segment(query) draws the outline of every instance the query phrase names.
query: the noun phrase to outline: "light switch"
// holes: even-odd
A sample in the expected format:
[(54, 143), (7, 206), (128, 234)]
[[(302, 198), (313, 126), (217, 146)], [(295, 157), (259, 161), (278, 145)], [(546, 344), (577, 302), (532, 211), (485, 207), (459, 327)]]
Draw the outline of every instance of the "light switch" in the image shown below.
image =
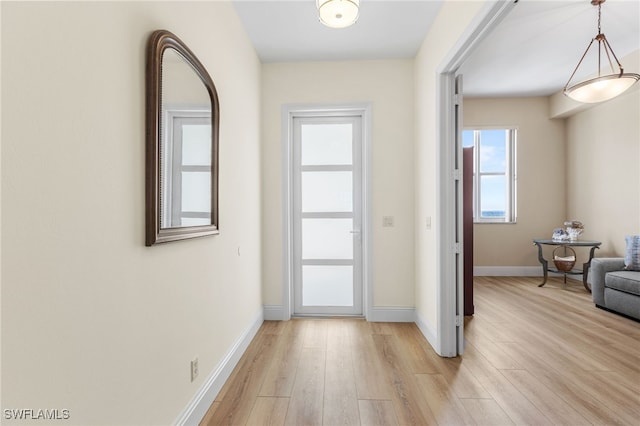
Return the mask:
[(394, 217), (392, 216), (383, 216), (383, 227), (394, 227)]
[(431, 216), (427, 216), (426, 219), (426, 229), (430, 230), (431, 228)]

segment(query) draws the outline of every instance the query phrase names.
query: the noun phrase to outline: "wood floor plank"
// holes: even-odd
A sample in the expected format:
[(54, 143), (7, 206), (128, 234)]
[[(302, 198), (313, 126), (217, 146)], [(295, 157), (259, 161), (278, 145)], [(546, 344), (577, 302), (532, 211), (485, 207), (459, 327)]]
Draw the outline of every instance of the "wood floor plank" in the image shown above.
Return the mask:
[(515, 424), (494, 399), (460, 399), (461, 403), (474, 420), (477, 425), (509, 426)]
[(481, 383), (464, 363), (464, 359), (460, 362), (445, 362), (442, 375), (443, 374), (449, 384), (450, 387), (458, 398), (491, 398), (491, 396)]
[(398, 338), (399, 345), (398, 349), (403, 353), (403, 357), (407, 363), (410, 371), (415, 374), (436, 374), (441, 373), (440, 363), (435, 361), (433, 356), (435, 354), (417, 328), (414, 323), (398, 323), (393, 325), (393, 332)]
[(304, 323), (299, 321), (280, 322), (287, 325), (280, 332), (275, 355), (267, 370), (266, 375), (258, 395), (260, 396), (283, 397), (290, 397), (303, 345), (304, 331)]
[[(403, 341), (410, 340), (412, 348), (410, 364), (413, 373), (441, 374), (444, 376), (453, 392), (460, 398), (490, 398), (490, 396), (469, 370), (463, 364), (463, 358), (443, 358), (437, 355), (433, 349), (428, 343), (415, 324), (393, 324), (396, 328), (396, 333)], [(416, 345), (422, 349), (422, 353), (416, 357)], [(426, 354), (426, 358), (422, 357)]]
[(362, 426), (394, 426), (399, 425), (394, 411), (393, 404), (390, 400), (358, 400), (361, 423)]
[(614, 372), (596, 372), (592, 375), (593, 384), (598, 383), (610, 390), (611, 395), (607, 395), (607, 399), (614, 397), (618, 398), (619, 401), (632, 401), (627, 411), (635, 415), (636, 419), (640, 419), (640, 392), (638, 392), (638, 387), (640, 383), (640, 376), (636, 376), (631, 379), (634, 385), (632, 386), (627, 386), (627, 382), (620, 382), (620, 376)]
[(265, 376), (267, 369), (275, 351), (275, 344), (279, 335), (258, 333), (255, 339), (256, 345), (246, 351), (236, 368), (237, 372), (233, 380), (225, 384), (226, 390), (220, 404), (211, 417), (210, 424), (245, 425)]
[(563, 375), (552, 370), (544, 369), (530, 369), (529, 371), (558, 397), (560, 397), (568, 403), (592, 424), (597, 425), (623, 425), (628, 424), (629, 418), (622, 412), (617, 412), (601, 402), (595, 397), (584, 389), (584, 382), (578, 377), (592, 374), (587, 372), (571, 373)]
[(390, 335), (394, 334), (393, 324), (389, 323), (377, 322), (369, 322), (366, 324), (368, 324), (371, 330), (371, 334), (383, 334)]
[(284, 424), (289, 402), (289, 398), (265, 397), (257, 397), (249, 417), (247, 421), (247, 425), (254, 426), (282, 426)]
[(458, 399), (449, 388), (448, 383), (442, 375), (438, 374), (416, 374), (416, 379), (421, 392), (436, 420), (439, 425), (474, 425), (475, 422)]
[(353, 344), (353, 356), (354, 373), (356, 384), (358, 399), (386, 400), (390, 400), (391, 396), (390, 390), (392, 385), (388, 382), (387, 376), (383, 372), (383, 364), (377, 354), (374, 342), (369, 328), (364, 324), (357, 324), (351, 329), (351, 333)]
[(271, 321), (267, 320), (262, 323), (261, 331), (266, 334), (273, 334), (280, 335), (288, 326), (288, 322), (278, 321)]
[(285, 425), (322, 425), (325, 369), (326, 361), (326, 352), (324, 348), (303, 348), (300, 358), (291, 398), (290, 399), (287, 413), (285, 421)]
[(465, 350), (464, 356), (466, 364), (470, 367), (472, 372), (491, 396), (509, 416), (516, 424), (537, 425), (549, 425), (553, 424), (545, 415), (545, 414), (529, 401), (500, 371), (496, 369), (474, 349), (470, 344)]
[(213, 421), (213, 417), (214, 413), (218, 407), (219, 407), (220, 403), (219, 401), (214, 401), (203, 418), (198, 425), (202, 426), (206, 426), (211, 424), (215, 424)]
[(424, 404), (414, 376), (409, 370), (401, 355), (396, 349), (398, 345), (396, 336), (392, 335), (372, 335), (374, 341), (377, 353), (382, 361), (383, 367), (383, 374), (386, 374), (391, 385), (391, 399), (399, 424), (404, 425), (435, 425), (437, 422), (427, 404)]
[(480, 338), (469, 340), (473, 345), (495, 368), (500, 370), (507, 369), (522, 369), (520, 363), (503, 351), (498, 344), (485, 338), (481, 337)]
[(351, 337), (346, 321), (328, 323), (325, 379), (323, 413), (323, 424), (330, 426), (335, 425), (359, 425), (360, 421), (356, 386), (352, 355)]
[(580, 378), (587, 375), (591, 376), (594, 373), (581, 371), (574, 372), (563, 369), (561, 364), (557, 369), (553, 367), (553, 360), (549, 361), (548, 354), (534, 347), (526, 348), (519, 344), (502, 343), (504, 349), (519, 359), (530, 373), (554, 393), (558, 398), (562, 398), (568, 403), (592, 424), (626, 424), (624, 411), (615, 412), (584, 389), (589, 385)]
[(510, 330), (507, 326), (505, 329), (504, 324), (500, 323), (490, 322), (479, 316), (466, 316), (465, 318), (464, 331), (466, 339), (473, 340), (482, 337), (496, 343), (503, 342), (517, 342), (522, 341), (522, 335), (516, 331)]
[(305, 327), (303, 346), (305, 348), (320, 348), (324, 349), (326, 347), (327, 329), (328, 321), (332, 321), (325, 319), (316, 319), (302, 320), (298, 319), (293, 321), (301, 321)]
[(501, 372), (520, 392), (549, 418), (554, 424), (585, 425), (591, 424), (588, 420), (583, 417), (578, 411), (574, 409), (566, 402), (527, 371), (523, 370), (505, 370)]

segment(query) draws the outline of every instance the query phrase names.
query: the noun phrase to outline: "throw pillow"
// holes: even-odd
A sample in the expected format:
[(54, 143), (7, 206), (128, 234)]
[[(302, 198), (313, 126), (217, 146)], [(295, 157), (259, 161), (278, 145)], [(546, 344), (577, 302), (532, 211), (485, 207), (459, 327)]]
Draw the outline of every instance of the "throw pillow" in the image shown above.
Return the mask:
[(625, 269), (627, 270), (640, 271), (640, 235), (630, 235), (625, 237), (626, 244), (625, 263)]

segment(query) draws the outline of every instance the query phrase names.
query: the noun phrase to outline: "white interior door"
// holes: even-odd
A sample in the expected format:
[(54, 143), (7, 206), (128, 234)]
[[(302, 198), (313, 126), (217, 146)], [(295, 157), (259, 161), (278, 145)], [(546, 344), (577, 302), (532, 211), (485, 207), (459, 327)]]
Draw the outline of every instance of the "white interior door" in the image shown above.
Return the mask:
[(294, 315), (362, 315), (362, 160), (362, 116), (311, 116), (293, 118), (293, 245)]

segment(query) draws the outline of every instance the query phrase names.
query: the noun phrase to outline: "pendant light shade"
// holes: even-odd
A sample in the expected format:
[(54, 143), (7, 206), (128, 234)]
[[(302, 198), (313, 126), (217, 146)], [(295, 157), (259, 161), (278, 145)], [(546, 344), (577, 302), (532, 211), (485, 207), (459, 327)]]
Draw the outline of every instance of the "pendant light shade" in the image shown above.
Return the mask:
[(640, 79), (640, 75), (627, 73), (602, 76), (584, 81), (574, 85), (572, 87), (565, 89), (565, 94), (569, 97), (577, 101), (585, 103), (596, 103), (611, 99), (621, 94), (631, 87), (635, 83)]
[(359, 0), (317, 0), (317, 5), (320, 21), (325, 25), (332, 28), (344, 28), (353, 24), (357, 21), (359, 14)]
[[(607, 0), (591, 0), (592, 5), (598, 6), (598, 34), (592, 39), (564, 88), (564, 94), (570, 98), (579, 102), (586, 103), (595, 103), (605, 101), (613, 98), (623, 93), (640, 79), (640, 75), (633, 73), (624, 73), (624, 69), (615, 54), (604, 34), (602, 34), (600, 22), (601, 18), (601, 5)], [(597, 41), (597, 65), (598, 63), (597, 77), (593, 78), (571, 85), (571, 81), (585, 58), (596, 41)], [(604, 56), (607, 60), (612, 74), (601, 75), (601, 62)], [(615, 61), (617, 68), (613, 65), (612, 57)]]

